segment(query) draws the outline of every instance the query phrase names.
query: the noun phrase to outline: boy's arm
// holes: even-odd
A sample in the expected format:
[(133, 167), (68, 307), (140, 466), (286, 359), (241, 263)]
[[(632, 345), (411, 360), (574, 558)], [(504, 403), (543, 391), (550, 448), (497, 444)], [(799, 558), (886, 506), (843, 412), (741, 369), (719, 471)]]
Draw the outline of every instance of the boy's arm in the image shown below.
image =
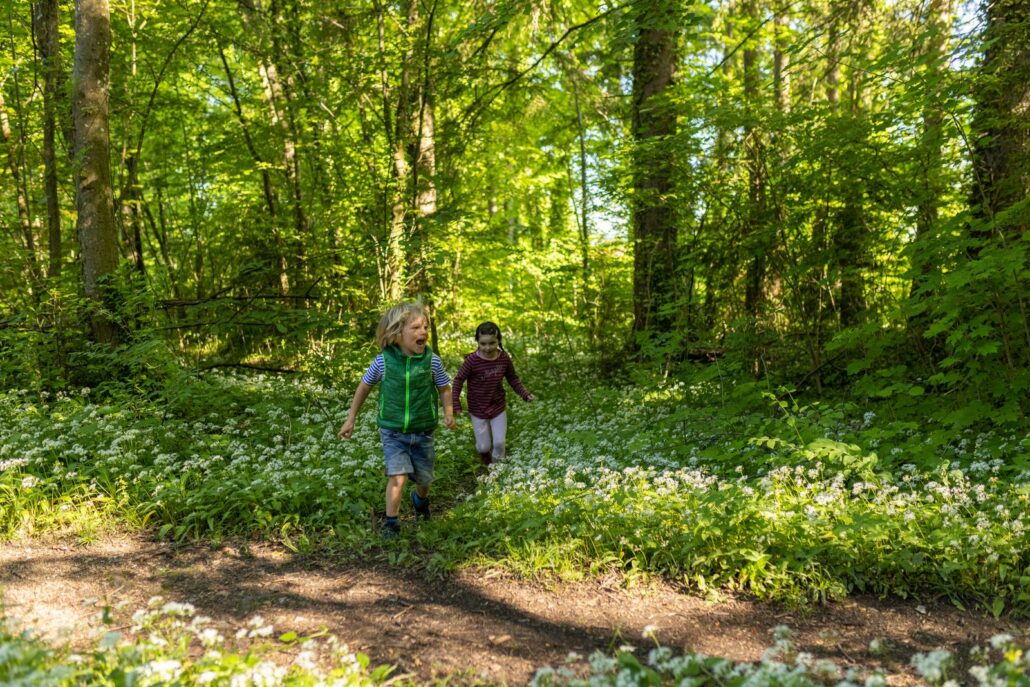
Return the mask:
[(456, 425), (452, 405), (452, 387), (449, 385), (438, 387), (438, 389), (444, 410), (444, 425), (449, 429), (455, 429)]
[(362, 405), (370, 393), (372, 387), (363, 381), (361, 381), (356, 390), (347, 417), (338, 433), (338, 438), (351, 438), (357, 415)]

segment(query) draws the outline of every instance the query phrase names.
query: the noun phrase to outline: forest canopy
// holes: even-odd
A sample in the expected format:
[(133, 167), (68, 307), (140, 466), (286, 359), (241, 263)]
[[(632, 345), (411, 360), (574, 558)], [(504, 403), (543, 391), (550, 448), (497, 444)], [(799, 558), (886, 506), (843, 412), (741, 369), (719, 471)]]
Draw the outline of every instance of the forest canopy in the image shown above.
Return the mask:
[(291, 371), (339, 370), (342, 359), (369, 347), (377, 313), (402, 298), (420, 299), (431, 309), (437, 348), (486, 318), (545, 346), (583, 350), (610, 372), (630, 358), (666, 372), (687, 362), (719, 360), (729, 370), (820, 393), (830, 389), (946, 415), (955, 427), (1025, 420), (1030, 379), (1027, 234), (1030, 175), (1030, 10), (1018, 0), (979, 5), (951, 0), (771, 0), (485, 1), (133, 0), (19, 1), (9, 2), (0, 92), (4, 166), (0, 175), (0, 340), (2, 385), (39, 390), (112, 382), (158, 387), (175, 371), (241, 365)]

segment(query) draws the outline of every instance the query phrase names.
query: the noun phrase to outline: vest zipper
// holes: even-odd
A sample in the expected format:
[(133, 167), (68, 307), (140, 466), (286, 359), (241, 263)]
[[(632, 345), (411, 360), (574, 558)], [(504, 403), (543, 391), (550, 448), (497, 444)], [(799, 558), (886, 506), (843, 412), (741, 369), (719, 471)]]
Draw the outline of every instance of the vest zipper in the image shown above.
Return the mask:
[(405, 399), (404, 418), (403, 431), (407, 434), (410, 420), (410, 367), (411, 357), (405, 357)]

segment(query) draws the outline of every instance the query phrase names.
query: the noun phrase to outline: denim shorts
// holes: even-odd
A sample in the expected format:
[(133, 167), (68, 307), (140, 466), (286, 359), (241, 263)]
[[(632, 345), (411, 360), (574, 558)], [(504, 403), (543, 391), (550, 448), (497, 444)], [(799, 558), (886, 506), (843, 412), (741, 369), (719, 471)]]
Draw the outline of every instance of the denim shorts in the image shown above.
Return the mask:
[(404, 474), (409, 475), (416, 484), (422, 486), (429, 486), (434, 480), (434, 466), (435, 458), (434, 437), (432, 433), (406, 433), (380, 428), (380, 432), (385, 458), (386, 476), (392, 476)]

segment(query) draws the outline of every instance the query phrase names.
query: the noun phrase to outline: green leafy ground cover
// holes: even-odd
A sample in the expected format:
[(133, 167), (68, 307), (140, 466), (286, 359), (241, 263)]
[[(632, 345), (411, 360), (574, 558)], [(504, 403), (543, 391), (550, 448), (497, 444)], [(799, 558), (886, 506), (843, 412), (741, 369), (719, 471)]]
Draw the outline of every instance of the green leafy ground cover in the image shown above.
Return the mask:
[(308, 380), (249, 375), (203, 376), (170, 401), (101, 398), (88, 390), (42, 398), (14, 390), (0, 393), (0, 537), (62, 530), (88, 539), (106, 528), (149, 528), (164, 539), (265, 537), (304, 551), (327, 547), (386, 556), (442, 573), (462, 565), (501, 566), (529, 576), (577, 577), (616, 569), (627, 576), (662, 576), (697, 590), (744, 589), (766, 599), (795, 603), (840, 597), (854, 590), (899, 595), (945, 596), (954, 602), (1022, 616), (1030, 612), (1030, 536), (1026, 519), (1030, 481), (1030, 434), (1016, 432), (959, 430), (890, 416), (894, 406), (863, 407), (845, 401), (798, 404), (788, 392), (744, 383), (731, 384), (712, 366), (689, 380), (585, 381), (582, 365), (571, 362), (547, 369), (526, 365), (519, 370), (540, 401), (511, 406), (510, 460), (476, 478), (470, 428), (439, 432), (435, 519), (419, 527), (409, 520), (400, 543), (385, 546), (374, 533), (374, 515), (382, 506), (381, 452), (371, 412), (364, 412), (353, 440), (341, 442), (334, 435), (349, 403), (351, 382), (338, 389)]
[[(279, 634), (259, 616), (254, 616), (232, 637), (225, 637), (190, 605), (153, 598), (149, 608), (135, 612), (130, 626), (115, 631), (109, 609), (103, 610), (103, 628), (89, 648), (74, 651), (67, 646), (52, 647), (0, 614), (0, 683), (13, 687), (70, 687), (77, 684), (111, 687), (150, 687), (160, 685), (230, 687), (354, 687), (389, 684), (412, 685), (410, 677), (396, 674), (390, 665), (371, 667), (366, 655), (353, 652), (328, 633), (302, 637), (292, 632)], [(886, 687), (884, 675), (854, 667), (844, 670), (831, 661), (796, 651), (788, 628), (776, 629), (776, 642), (757, 663), (739, 662), (693, 653), (679, 654), (658, 644), (641, 661), (634, 647), (625, 646), (610, 654), (596, 652), (586, 659), (571, 653), (562, 667), (541, 666), (532, 680), (533, 687), (618, 687), (673, 685), (696, 687), (782, 686), (787, 687)], [(1005, 634), (971, 650), (968, 678), (981, 687), (1021, 687), (1029, 684), (1030, 657)], [(911, 664), (928, 685), (956, 686), (956, 657), (945, 650), (913, 655)]]

